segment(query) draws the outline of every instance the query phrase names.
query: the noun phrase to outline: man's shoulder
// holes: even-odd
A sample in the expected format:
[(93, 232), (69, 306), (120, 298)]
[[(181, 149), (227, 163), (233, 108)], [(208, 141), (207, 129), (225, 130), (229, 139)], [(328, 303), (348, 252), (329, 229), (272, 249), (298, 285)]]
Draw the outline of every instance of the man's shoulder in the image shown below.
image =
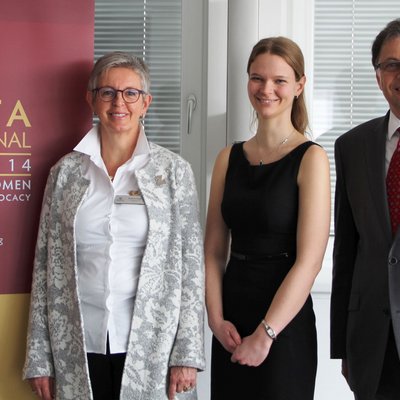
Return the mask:
[(388, 122), (385, 122), (387, 119), (387, 115), (368, 120), (354, 127), (339, 137), (338, 136), (337, 142), (339, 143), (357, 140), (361, 139), (367, 135), (373, 134), (375, 132), (381, 132), (384, 128), (386, 123), (386, 127)]

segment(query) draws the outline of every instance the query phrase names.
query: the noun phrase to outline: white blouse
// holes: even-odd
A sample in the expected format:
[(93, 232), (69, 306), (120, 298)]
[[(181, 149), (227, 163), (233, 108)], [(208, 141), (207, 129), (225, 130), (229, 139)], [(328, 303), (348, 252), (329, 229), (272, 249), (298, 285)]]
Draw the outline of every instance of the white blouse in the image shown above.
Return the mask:
[(134, 171), (144, 166), (149, 160), (149, 146), (143, 130), (141, 130), (136, 148), (130, 160), (120, 167), (112, 182), (109, 177), (100, 152), (100, 141), (97, 126), (90, 131), (74, 149), (90, 156), (84, 168), (84, 177), (90, 181), (89, 188), (77, 214), (75, 226), (77, 249), (78, 277), (78, 286), (84, 325), (86, 352), (106, 354), (107, 333), (108, 334), (111, 353), (121, 353), (127, 351), (130, 328), (141, 263), (148, 232), (148, 218), (145, 206), (139, 193)]

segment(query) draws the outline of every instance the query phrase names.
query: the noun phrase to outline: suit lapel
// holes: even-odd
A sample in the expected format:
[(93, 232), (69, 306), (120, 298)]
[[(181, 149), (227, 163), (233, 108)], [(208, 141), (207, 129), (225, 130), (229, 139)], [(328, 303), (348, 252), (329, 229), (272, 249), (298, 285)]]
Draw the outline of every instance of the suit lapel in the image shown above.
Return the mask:
[(378, 120), (374, 130), (365, 133), (365, 141), (364, 141), (367, 171), (371, 193), (373, 198), (378, 216), (378, 220), (382, 222), (382, 229), (387, 238), (388, 242), (392, 242), (392, 237), (390, 225), (390, 219), (387, 201), (385, 180), (386, 180), (385, 164), (386, 138), (389, 114)]

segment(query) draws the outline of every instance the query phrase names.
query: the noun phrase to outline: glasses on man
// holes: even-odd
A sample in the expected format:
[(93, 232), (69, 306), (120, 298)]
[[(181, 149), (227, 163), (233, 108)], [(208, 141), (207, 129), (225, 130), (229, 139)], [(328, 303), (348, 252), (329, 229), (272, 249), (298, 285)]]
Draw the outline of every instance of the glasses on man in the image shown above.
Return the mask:
[(375, 68), (378, 69), (378, 68), (385, 72), (400, 72), (400, 61), (396, 60), (390, 60), (386, 61), (376, 64)]
[(139, 99), (140, 95), (146, 95), (146, 92), (142, 90), (134, 88), (128, 88), (123, 90), (119, 90), (111, 87), (102, 87), (93, 89), (93, 92), (97, 93), (101, 100), (105, 102), (109, 102), (113, 101), (116, 97), (119, 91), (122, 95), (123, 100), (127, 103), (136, 103)]

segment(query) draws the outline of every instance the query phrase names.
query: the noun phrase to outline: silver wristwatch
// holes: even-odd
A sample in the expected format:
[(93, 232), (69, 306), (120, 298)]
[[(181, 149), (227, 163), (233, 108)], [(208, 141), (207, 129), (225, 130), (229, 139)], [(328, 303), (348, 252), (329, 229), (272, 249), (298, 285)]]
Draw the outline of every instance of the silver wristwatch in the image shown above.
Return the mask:
[(263, 326), (267, 335), (274, 341), (277, 339), (277, 336), (274, 330), (266, 323), (264, 319), (261, 322), (261, 323)]

